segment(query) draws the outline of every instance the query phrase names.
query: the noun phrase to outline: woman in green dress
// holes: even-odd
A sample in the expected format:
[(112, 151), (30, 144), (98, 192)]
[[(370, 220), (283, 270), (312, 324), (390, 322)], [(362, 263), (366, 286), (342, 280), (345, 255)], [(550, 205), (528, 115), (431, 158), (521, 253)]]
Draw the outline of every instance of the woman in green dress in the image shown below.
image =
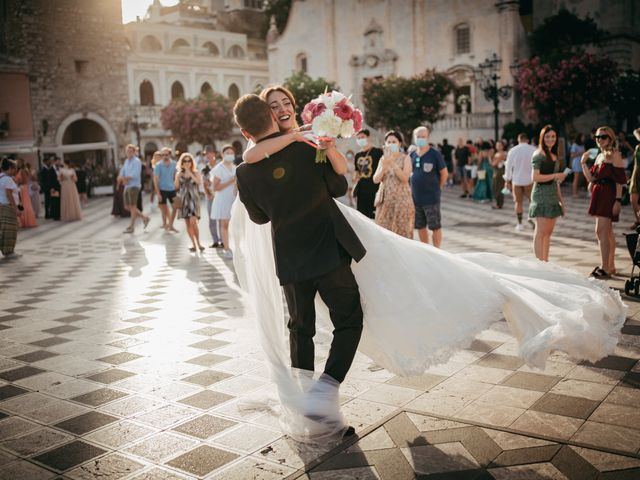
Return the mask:
[(490, 163), (490, 159), (493, 155), (493, 148), (489, 142), (483, 142), (479, 147), (480, 151), (477, 169), (477, 176), (476, 183), (472, 197), (474, 201), (482, 203), (490, 202), (493, 197), (492, 189), (493, 177), (493, 171)]
[[(639, 205), (640, 189), (640, 144), (637, 144), (633, 156), (633, 168), (630, 180), (629, 189), (632, 208), (635, 216), (635, 221), (631, 228), (634, 231), (640, 224), (640, 209)], [(640, 142), (640, 128), (636, 128), (633, 133), (636, 139)]]
[(550, 125), (546, 125), (541, 131), (538, 143), (539, 147), (534, 153), (532, 159), (532, 178), (534, 182), (529, 211), (529, 217), (535, 219), (536, 222), (533, 247), (535, 256), (540, 260), (549, 261), (550, 240), (557, 218), (564, 214), (563, 200), (560, 189), (560, 184), (566, 177), (562, 160), (557, 156), (557, 131)]

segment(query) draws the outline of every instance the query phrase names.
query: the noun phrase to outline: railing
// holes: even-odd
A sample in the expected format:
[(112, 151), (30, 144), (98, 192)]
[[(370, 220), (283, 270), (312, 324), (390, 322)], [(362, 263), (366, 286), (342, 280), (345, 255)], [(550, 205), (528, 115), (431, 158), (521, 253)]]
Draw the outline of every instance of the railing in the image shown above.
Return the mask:
[[(439, 131), (461, 130), (478, 129), (494, 129), (494, 114), (489, 112), (487, 113), (455, 114), (447, 114), (440, 120), (433, 124), (433, 131)], [(499, 124), (500, 128), (512, 120), (512, 113), (501, 113), (499, 115)]]
[(135, 109), (135, 113), (137, 114), (137, 120), (139, 124), (145, 123), (147, 128), (156, 128), (160, 127), (160, 116), (163, 106), (159, 105), (148, 106), (144, 105), (137, 105)]

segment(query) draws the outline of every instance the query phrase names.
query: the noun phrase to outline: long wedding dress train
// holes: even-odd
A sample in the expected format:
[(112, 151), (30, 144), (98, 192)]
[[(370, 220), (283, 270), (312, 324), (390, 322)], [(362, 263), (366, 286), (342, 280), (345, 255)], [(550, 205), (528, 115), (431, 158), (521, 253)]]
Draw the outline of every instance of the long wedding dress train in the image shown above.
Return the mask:
[[(382, 228), (358, 212), (336, 202), (367, 250), (366, 256), (358, 263), (352, 262), (352, 269), (359, 286), (364, 314), (364, 328), (359, 350), (387, 370), (402, 376), (419, 375), (432, 365), (446, 362), (458, 348), (468, 346), (477, 334), (504, 317), (519, 344), (519, 354), (528, 365), (543, 368), (550, 351), (559, 350), (578, 360), (595, 361), (613, 352), (626, 315), (626, 308), (618, 294), (599, 281), (585, 278), (573, 271), (540, 261), (520, 259), (492, 253), (453, 254), (416, 241), (404, 238)], [(247, 300), (253, 304), (258, 331), (279, 394), (281, 419), (285, 432), (302, 442), (324, 440), (342, 432), (346, 424), (340, 412), (338, 394), (339, 384), (326, 375), (316, 378), (311, 373), (291, 368), (281, 289), (275, 273), (270, 224), (259, 225), (252, 223), (243, 204), (236, 199), (231, 216), (230, 235), (236, 273)], [(327, 309), (321, 301), (316, 302), (319, 317), (328, 318)]]

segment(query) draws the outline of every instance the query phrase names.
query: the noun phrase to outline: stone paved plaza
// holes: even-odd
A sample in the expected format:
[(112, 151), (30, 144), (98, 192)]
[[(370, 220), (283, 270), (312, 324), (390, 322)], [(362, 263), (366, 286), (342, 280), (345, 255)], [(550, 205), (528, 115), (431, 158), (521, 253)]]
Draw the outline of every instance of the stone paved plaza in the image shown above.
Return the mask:
[[(20, 232), (17, 250), (24, 256), (0, 264), (0, 480), (93, 479), (256, 479), (301, 478), (316, 480), (353, 479), (635, 479), (640, 478), (640, 335), (639, 303), (628, 298), (629, 317), (615, 354), (594, 365), (577, 364), (560, 354), (551, 355), (545, 371), (531, 370), (516, 355), (516, 345), (503, 320), (478, 336), (469, 349), (459, 351), (449, 363), (432, 368), (421, 377), (398, 378), (359, 354), (342, 388), (344, 414), (359, 434), (342, 444), (313, 449), (282, 436), (276, 418), (267, 413), (241, 411), (237, 405), (246, 396), (273, 394), (252, 323), (252, 313), (241, 303), (231, 264), (209, 248), (203, 255), (189, 254), (183, 225), (178, 221), (179, 235), (162, 232), (157, 209), (147, 232), (123, 236), (127, 221), (110, 217), (111, 198), (92, 200), (82, 222), (67, 224), (48, 222), (34, 230)], [(500, 212), (458, 197), (456, 189), (446, 191), (443, 200), (444, 248), (452, 252), (489, 251), (530, 257), (532, 231), (515, 232), (511, 200)], [(551, 247), (552, 260), (587, 274), (599, 263), (592, 221), (586, 214), (587, 200), (569, 200), (567, 217), (560, 219)], [(609, 283), (621, 289), (632, 265), (619, 227), (618, 276)], [(318, 366), (326, 354), (330, 334), (319, 332)], [(632, 223), (628, 208), (624, 210), (621, 226)], [(210, 244), (207, 230), (201, 227), (203, 244)]]

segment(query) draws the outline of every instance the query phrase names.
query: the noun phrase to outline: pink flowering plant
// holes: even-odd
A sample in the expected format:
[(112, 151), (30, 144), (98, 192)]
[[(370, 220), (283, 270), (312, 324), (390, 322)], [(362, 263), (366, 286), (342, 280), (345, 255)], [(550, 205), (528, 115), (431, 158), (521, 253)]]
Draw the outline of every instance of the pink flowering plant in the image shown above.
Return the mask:
[[(339, 138), (349, 138), (362, 128), (363, 117), (361, 111), (355, 108), (350, 98), (335, 90), (330, 92), (326, 91), (315, 99), (306, 104), (301, 114), (303, 122), (311, 125), (311, 130), (317, 140), (329, 140)], [(326, 152), (322, 149), (317, 150), (316, 163), (326, 162)]]
[(232, 103), (228, 98), (216, 93), (208, 93), (193, 99), (175, 99), (161, 111), (161, 121), (163, 128), (171, 131), (173, 136), (182, 142), (189, 144), (195, 142), (203, 144), (210, 144), (217, 140), (223, 140), (228, 139), (232, 132), (233, 124)]
[(605, 56), (579, 52), (552, 63), (546, 62), (537, 57), (521, 62), (515, 86), (521, 97), (521, 106), (529, 119), (539, 123), (569, 123), (575, 118), (589, 110), (606, 106), (618, 75), (617, 64)]

